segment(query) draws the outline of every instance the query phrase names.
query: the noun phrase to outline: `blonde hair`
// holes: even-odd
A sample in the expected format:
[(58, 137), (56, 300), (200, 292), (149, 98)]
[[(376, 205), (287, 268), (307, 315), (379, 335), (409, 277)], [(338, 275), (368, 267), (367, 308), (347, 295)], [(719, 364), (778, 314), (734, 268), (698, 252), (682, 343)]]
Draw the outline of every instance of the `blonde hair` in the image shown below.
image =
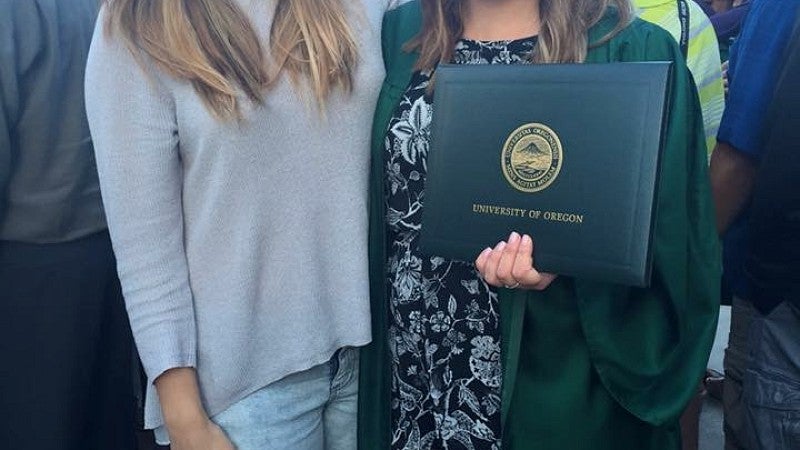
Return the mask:
[[(602, 19), (609, 7), (615, 7), (618, 21), (615, 28), (598, 42), (590, 45), (598, 45), (608, 40), (630, 23), (632, 15), (632, 9), (629, 0), (539, 0), (541, 26), (536, 48), (531, 57), (531, 61), (545, 63), (575, 63), (584, 61), (589, 47), (588, 38), (588, 30)], [(407, 51), (419, 51), (420, 55), (416, 66), (416, 70), (432, 70), (439, 64), (451, 61), (457, 40), (463, 35), (464, 0), (420, 0), (423, 13), (423, 25), (421, 31), (404, 46)]]
[(307, 81), (320, 107), (336, 88), (349, 92), (353, 86), (353, 73), (358, 60), (357, 46), (343, 0), (278, 0), (270, 34), (269, 59), (265, 54), (252, 24), (233, 0), (103, 0), (108, 9), (106, 28), (108, 34), (118, 33), (134, 55), (148, 55), (162, 71), (174, 77), (190, 82), (206, 106), (220, 119), (241, 118), (241, 111), (237, 93), (243, 93), (251, 102), (262, 103), (266, 91), (273, 87), (284, 73), (296, 84)]

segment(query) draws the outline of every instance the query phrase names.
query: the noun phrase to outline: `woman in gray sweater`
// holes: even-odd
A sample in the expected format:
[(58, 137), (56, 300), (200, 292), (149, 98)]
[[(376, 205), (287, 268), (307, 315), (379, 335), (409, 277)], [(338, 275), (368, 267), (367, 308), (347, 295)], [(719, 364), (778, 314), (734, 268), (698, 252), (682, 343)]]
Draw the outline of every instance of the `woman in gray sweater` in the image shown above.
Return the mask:
[(172, 440), (172, 449), (354, 449), (358, 358), (355, 348), (370, 342), (367, 266), (367, 188), (370, 121), (383, 72), (380, 50), (380, 22), (389, 1), (301, 0), (107, 0), (95, 31), (86, 77), (87, 107), (104, 202), (132, 328), (149, 380), (145, 422), (162, 442)]

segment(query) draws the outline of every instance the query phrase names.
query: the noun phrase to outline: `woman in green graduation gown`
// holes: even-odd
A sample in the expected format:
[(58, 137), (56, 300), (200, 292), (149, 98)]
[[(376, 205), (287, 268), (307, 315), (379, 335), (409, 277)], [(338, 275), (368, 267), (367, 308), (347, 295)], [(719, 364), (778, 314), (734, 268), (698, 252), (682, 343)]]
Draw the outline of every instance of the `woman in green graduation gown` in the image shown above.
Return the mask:
[[(374, 121), (371, 199), (371, 242), (373, 343), (362, 351), (359, 423), (359, 445), (362, 450), (405, 448), (479, 448), (490, 435), (499, 439), (488, 447), (506, 449), (680, 449), (678, 417), (694, 392), (705, 366), (715, 332), (718, 309), (719, 254), (707, 177), (702, 122), (698, 101), (678, 46), (666, 31), (630, 17), (628, 0), (421, 0), (408, 3), (386, 15), (383, 31), (383, 50), (387, 73)], [(414, 295), (428, 295), (412, 288), (425, 271), (442, 267), (441, 257), (415, 261), (414, 236), (420, 224), (410, 219), (423, 208), (424, 172), (431, 101), (418, 91), (426, 89), (439, 62), (513, 63), (517, 58), (535, 63), (578, 62), (674, 61), (653, 241), (654, 268), (650, 288), (632, 288), (536, 272), (532, 237), (516, 235), (475, 257), (484, 284), (493, 286), (482, 299), (496, 302), (499, 310), (498, 340), (502, 342), (502, 385), (483, 372), (484, 392), (460, 394), (453, 402), (476, 414), (431, 414), (429, 437), (423, 437), (420, 403), (432, 399), (435, 408), (452, 377), (432, 382), (432, 391), (425, 394), (405, 384), (404, 378), (422, 370), (411, 364), (398, 374), (398, 345), (406, 352), (437, 353), (422, 334), (425, 323), (438, 333), (455, 327), (455, 321), (413, 313)], [(465, 279), (462, 284), (478, 297), (475, 304), (463, 305), (457, 295), (440, 307), (447, 312), (480, 311), (480, 290)], [(493, 430), (488, 416), (495, 407), (493, 387), (501, 398), (499, 430)], [(489, 356), (491, 339), (478, 336), (471, 355)], [(416, 299), (421, 310), (442, 302)], [(395, 258), (399, 244), (412, 259)], [(398, 339), (397, 325), (407, 322), (409, 327)], [(476, 317), (484, 319), (494, 310), (491, 306)], [(490, 335), (491, 319), (479, 331)], [(397, 193), (413, 192), (413, 202)], [(475, 378), (461, 382), (474, 386)], [(528, 45), (527, 56), (518, 55)]]

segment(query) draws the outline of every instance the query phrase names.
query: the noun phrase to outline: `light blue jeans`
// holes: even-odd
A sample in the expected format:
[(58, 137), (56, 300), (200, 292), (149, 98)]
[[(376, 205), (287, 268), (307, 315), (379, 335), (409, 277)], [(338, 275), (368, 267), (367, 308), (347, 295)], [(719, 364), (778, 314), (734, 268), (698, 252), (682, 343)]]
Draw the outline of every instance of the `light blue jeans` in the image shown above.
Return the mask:
[(342, 348), (328, 362), (299, 373), (292, 374), (257, 391), (212, 418), (224, 431), (237, 450), (355, 450), (357, 446), (357, 420), (359, 351), (355, 348)]

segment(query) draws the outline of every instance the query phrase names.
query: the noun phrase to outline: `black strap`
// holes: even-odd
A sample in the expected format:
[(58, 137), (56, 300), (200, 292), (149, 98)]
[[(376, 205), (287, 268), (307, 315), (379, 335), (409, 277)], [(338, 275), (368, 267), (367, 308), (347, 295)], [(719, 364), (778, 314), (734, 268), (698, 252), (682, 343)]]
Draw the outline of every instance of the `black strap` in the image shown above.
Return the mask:
[(690, 30), (690, 14), (688, 2), (687, 0), (677, 0), (678, 6), (679, 21), (681, 26), (680, 45), (681, 51), (685, 59), (688, 57), (689, 36)]

